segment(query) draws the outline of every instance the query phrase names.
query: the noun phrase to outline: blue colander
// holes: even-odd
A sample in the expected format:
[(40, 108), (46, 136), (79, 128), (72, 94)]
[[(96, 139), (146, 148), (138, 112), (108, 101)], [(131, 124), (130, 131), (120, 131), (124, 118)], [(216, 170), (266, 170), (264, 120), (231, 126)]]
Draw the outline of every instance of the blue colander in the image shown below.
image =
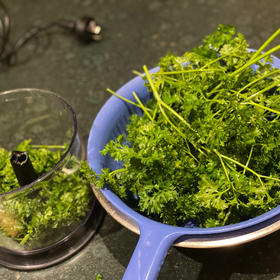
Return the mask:
[[(266, 213), (255, 218), (231, 225), (211, 228), (189, 228), (172, 226), (157, 222), (142, 215), (135, 211), (125, 203), (106, 186), (100, 190), (93, 187), (96, 196), (103, 206), (116, 220), (129, 229), (140, 235), (138, 243), (133, 254), (123, 277), (124, 280), (149, 280), (156, 279), (161, 266), (164, 260), (168, 250), (171, 245), (189, 248), (210, 248), (232, 246), (255, 240), (276, 231), (280, 228), (280, 205)], [(109, 168), (113, 170), (120, 167), (120, 163), (115, 162), (110, 156), (103, 156), (99, 153), (111, 139), (115, 138), (120, 134), (126, 133), (126, 126), (129, 121), (130, 115), (134, 113), (141, 114), (139, 108), (120, 99), (113, 95), (103, 106), (96, 117), (91, 128), (88, 143), (88, 161), (91, 168), (99, 174), (101, 174), (103, 168)], [(135, 91), (143, 103), (147, 102), (153, 96), (144, 85), (143, 79), (139, 76), (131, 80), (119, 89), (117, 93), (122, 96), (135, 102), (132, 92)], [(280, 69), (280, 59), (274, 58), (274, 66)], [(158, 71), (158, 68), (154, 68), (150, 72)]]

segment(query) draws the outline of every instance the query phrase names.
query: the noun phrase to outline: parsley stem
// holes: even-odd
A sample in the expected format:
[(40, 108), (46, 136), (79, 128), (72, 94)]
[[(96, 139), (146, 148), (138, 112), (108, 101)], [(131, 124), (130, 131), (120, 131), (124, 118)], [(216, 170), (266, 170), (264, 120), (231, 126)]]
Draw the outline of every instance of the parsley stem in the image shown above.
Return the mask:
[(164, 102), (160, 102), (160, 104), (170, 111), (174, 115), (189, 128), (193, 131), (195, 132), (195, 131), (188, 122), (186, 122), (184, 118), (169, 106), (165, 103)]
[(230, 206), (226, 215), (225, 216), (224, 220), (223, 221), (223, 225), (222, 223), (223, 227), (226, 223), (231, 213), (232, 206)]
[(235, 189), (230, 179), (228, 172), (226, 168), (223, 160), (221, 156), (221, 154), (217, 154), (221, 163), (223, 170), (226, 176), (227, 180), (228, 181), (231, 188), (233, 194), (235, 198), (236, 200), (237, 198), (236, 194)]
[(155, 97), (157, 101), (160, 101), (161, 99), (158, 92), (157, 93), (157, 89), (156, 89), (153, 81), (152, 80), (150, 73), (149, 73), (146, 65), (144, 65), (143, 68), (146, 75), (148, 81), (151, 87)]
[(254, 102), (252, 101), (248, 102), (242, 103), (240, 104), (249, 104), (263, 109), (274, 113), (280, 115), (280, 111), (273, 109), (270, 108)]
[(160, 75), (169, 75), (180, 74), (189, 73), (202, 72), (206, 72), (210, 71), (208, 72), (219, 71), (224, 72), (224, 70), (216, 68), (203, 69), (203, 67), (200, 69), (193, 69), (179, 70), (173, 71), (173, 70), (169, 72), (160, 72), (162, 71), (153, 73), (151, 74), (155, 76)]
[(127, 171), (126, 170), (125, 168), (119, 168), (121, 169), (117, 169), (110, 172), (110, 175), (112, 175), (123, 172), (123, 171)]
[(133, 70), (132, 73), (139, 76), (144, 77), (144, 74), (136, 70)]
[(223, 169), (227, 179), (230, 184), (231, 184), (231, 182), (227, 171), (223, 160), (220, 154), (217, 154), (221, 163)]
[(198, 160), (191, 152), (189, 144), (185, 134), (176, 126), (173, 123), (169, 118), (166, 113), (161, 106), (160, 102), (159, 104), (159, 107), (161, 111), (162, 114), (166, 120), (170, 125), (172, 127), (182, 136), (185, 141), (185, 142), (187, 146), (187, 152), (196, 162), (200, 162)]
[(231, 158), (220, 153), (216, 150), (213, 151), (218, 155), (218, 156), (228, 160), (242, 167), (250, 172), (256, 176), (259, 180), (262, 186), (264, 186), (263, 181), (262, 183), (261, 177), (263, 177), (263, 176), (259, 174), (252, 169), (245, 165)]
[(166, 120), (171, 126), (172, 127), (185, 139), (186, 139), (186, 135), (176, 126), (173, 123), (167, 115), (165, 111), (163, 109), (161, 105), (162, 104), (159, 104), (159, 108), (160, 108), (162, 114)]
[(159, 108), (158, 104), (156, 104), (153, 114), (153, 119), (152, 117), (153, 121), (154, 121), (156, 117), (156, 115), (158, 111), (158, 106)]
[[(230, 102), (224, 99), (221, 100), (217, 98), (219, 97), (221, 93), (224, 93), (224, 89), (220, 89), (222, 90), (216, 90), (217, 94), (212, 99), (208, 98), (203, 95), (202, 94), (202, 98), (206, 99), (204, 100), (211, 103), (216, 103), (223, 104), (228, 103)], [(211, 91), (211, 93), (213, 93), (216, 91)]]
[[(164, 81), (169, 81), (167, 82), (175, 84), (179, 83), (180, 85), (180, 82), (177, 81), (179, 80), (173, 77), (171, 77), (165, 76), (164, 79)], [(184, 83), (182, 82), (181, 82), (182, 85)]]
[(207, 98), (210, 98), (213, 93), (217, 92), (217, 91), (223, 84), (223, 82), (221, 82), (213, 88), (207, 95)]
[[(246, 167), (248, 167), (249, 163), (250, 162), (253, 151), (253, 145), (250, 150), (248, 158), (246, 163)], [(243, 171), (243, 175), (245, 175), (246, 170), (244, 167)]]
[(188, 154), (194, 159), (198, 162), (197, 158), (192, 154), (185, 134), (175, 125), (173, 123), (167, 115), (165, 111), (162, 107), (163, 106), (164, 107), (172, 113), (187, 126), (193, 131), (195, 131), (191, 128), (190, 124), (185, 121), (178, 113), (165, 103), (161, 100), (160, 96), (152, 80), (151, 76), (148, 71), (147, 67), (144, 64), (143, 68), (149, 83), (151, 87), (154, 94), (156, 100), (157, 100), (159, 107), (160, 110), (162, 114), (168, 123), (186, 140), (186, 144), (188, 149)]
[(162, 114), (166, 120), (171, 126), (172, 127), (185, 139), (186, 137), (184, 133), (178, 128), (174, 125), (167, 115), (162, 107), (163, 104), (165, 104), (161, 99), (156, 89), (149, 73), (146, 66), (143, 67), (147, 78), (150, 85), (154, 94), (156, 101), (157, 99), (158, 105), (158, 106)]
[(262, 51), (264, 49), (280, 34), (280, 28), (270, 36), (263, 44), (254, 54), (250, 59), (249, 61), (251, 61), (257, 57)]
[(228, 75), (233, 76), (234, 76), (238, 74), (244, 70), (251, 65), (255, 63), (263, 58), (268, 56), (276, 51), (280, 49), (280, 45), (279, 45), (275, 47), (264, 53), (265, 54), (260, 55), (257, 57), (251, 60), (250, 60), (245, 64), (230, 74)]
[(200, 68), (203, 69), (214, 63), (223, 59), (228, 56), (230, 55), (228, 54), (220, 56), (216, 59), (212, 60), (204, 65), (204, 66)]
[[(180, 82), (176, 79), (168, 76), (164, 76), (163, 78), (162, 76), (162, 81), (164, 82), (168, 82), (169, 84), (174, 85), (177, 87), (180, 86), (185, 87), (186, 83), (184, 80), (184, 82)], [(164, 84), (163, 85), (164, 87)]]
[(133, 91), (133, 95), (139, 104), (139, 105), (144, 112), (153, 123), (153, 119), (145, 107), (141, 101), (138, 97), (136, 93)]
[(277, 178), (264, 175), (262, 175), (256, 172), (252, 169), (245, 165), (231, 158), (219, 153), (217, 150), (214, 150), (215, 153), (223, 158), (224, 158), (242, 167), (256, 176), (257, 176), (257, 177), (262, 185), (263, 187), (264, 185), (261, 179), (262, 178), (268, 179), (280, 182), (280, 179)]
[(121, 99), (121, 100), (126, 101), (126, 102), (138, 107), (140, 108), (142, 107), (138, 104), (124, 97), (109, 89), (107, 89), (107, 91)]
[(280, 83), (278, 80), (276, 83), (272, 83), (272, 84), (257, 92), (246, 98), (246, 101), (253, 99), (254, 97), (268, 91), (269, 90), (277, 86), (279, 86), (279, 82)]
[(230, 190), (232, 189), (229, 187), (224, 190), (222, 191), (219, 191), (219, 198), (221, 198), (223, 194), (229, 191)]
[(161, 99), (157, 91), (153, 82), (146, 66), (143, 67), (147, 78), (150, 85), (154, 94), (156, 101), (157, 99), (158, 105), (158, 106), (162, 114), (166, 120), (171, 126), (172, 127), (185, 139), (186, 139), (186, 137), (184, 133), (178, 128), (174, 125), (167, 115), (162, 107), (163, 104), (165, 104)]
[(255, 84), (259, 81), (262, 80), (267, 77), (275, 74), (280, 72), (280, 69), (277, 69), (277, 70), (269, 72), (266, 74), (258, 78), (247, 84), (237, 92), (240, 93), (246, 89), (247, 88), (254, 84)]
[(172, 127), (185, 139), (186, 139), (186, 135), (176, 126), (173, 123), (167, 115), (165, 111), (162, 107), (162, 103), (160, 102), (158, 102), (159, 108), (162, 114), (166, 120), (171, 126)]
[(195, 131), (188, 122), (174, 110), (168, 105), (162, 101), (162, 100), (152, 80), (151, 75), (150, 75), (146, 66), (143, 66), (143, 68), (145, 72), (146, 76), (151, 87), (153, 92), (156, 99), (159, 104), (159, 108), (161, 109), (162, 108), (161, 105), (163, 106), (179, 119), (181, 121), (189, 128), (193, 131), (195, 132)]
[(26, 243), (30, 236), (29, 234), (26, 234), (22, 240), (20, 242), (21, 245), (24, 245)]

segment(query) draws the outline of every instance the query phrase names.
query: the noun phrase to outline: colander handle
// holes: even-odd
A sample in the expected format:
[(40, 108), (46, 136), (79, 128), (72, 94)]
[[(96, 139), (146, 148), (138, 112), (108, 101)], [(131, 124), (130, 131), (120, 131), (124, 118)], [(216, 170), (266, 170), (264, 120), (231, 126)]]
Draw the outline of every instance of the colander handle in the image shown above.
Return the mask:
[(125, 280), (155, 280), (158, 274), (163, 263), (169, 248), (174, 242), (178, 238), (183, 235), (181, 233), (172, 231), (172, 229), (168, 228), (161, 229), (150, 227), (148, 229), (140, 226), (140, 237), (137, 244), (124, 275), (122, 279)]

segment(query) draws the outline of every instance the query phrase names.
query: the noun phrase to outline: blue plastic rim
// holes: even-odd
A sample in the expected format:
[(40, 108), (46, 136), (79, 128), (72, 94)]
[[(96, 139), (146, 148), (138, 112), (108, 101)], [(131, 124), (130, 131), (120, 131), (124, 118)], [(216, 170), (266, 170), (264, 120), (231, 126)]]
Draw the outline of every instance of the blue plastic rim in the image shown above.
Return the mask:
[[(253, 231), (259, 228), (261, 223), (265, 223), (280, 214), (280, 205), (266, 213), (259, 216), (236, 224), (218, 227), (208, 228), (186, 228), (166, 225), (152, 220), (134, 211), (107, 187), (101, 190), (105, 198), (115, 207), (125, 215), (136, 222), (140, 230), (140, 237), (136, 248), (125, 273), (123, 279), (127, 280), (136, 279), (145, 279), (150, 280), (156, 278), (168, 250), (175, 240), (182, 237), (187, 239), (188, 236), (213, 235), (221, 235), (246, 230)], [(119, 134), (125, 133), (130, 114), (136, 113), (141, 114), (140, 110), (136, 107), (112, 95), (101, 109), (95, 119), (91, 128), (88, 141), (88, 161), (91, 168), (99, 174), (101, 174), (103, 168), (109, 168), (113, 170), (121, 167), (112, 158), (103, 156), (99, 153), (111, 139), (116, 138)], [(131, 80), (119, 89), (117, 93), (126, 98), (135, 102), (132, 92), (135, 91), (143, 103), (146, 103), (153, 95), (145, 88), (143, 79), (139, 76)], [(273, 66), (280, 69), (280, 60), (274, 56)], [(149, 71), (156, 72), (159, 68), (157, 67)]]

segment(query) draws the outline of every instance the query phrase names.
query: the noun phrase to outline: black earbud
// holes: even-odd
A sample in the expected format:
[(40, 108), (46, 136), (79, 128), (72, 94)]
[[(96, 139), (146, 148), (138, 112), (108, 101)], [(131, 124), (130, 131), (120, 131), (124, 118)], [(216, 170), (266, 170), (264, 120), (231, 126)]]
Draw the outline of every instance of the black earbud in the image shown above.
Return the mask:
[(11, 28), (10, 23), (10, 19), (8, 11), (2, 1), (0, 0), (0, 63), (10, 66), (14, 65), (18, 63), (17, 56), (19, 52), (29, 41), (52, 28), (59, 27), (66, 29), (75, 34), (76, 34), (79, 39), (86, 43), (89, 43), (94, 41), (98, 41), (102, 39), (101, 34), (101, 26), (96, 22), (94, 18), (87, 16), (85, 16), (76, 21), (67, 20), (63, 19), (55, 21), (43, 26), (35, 27), (28, 31), (13, 44), (11, 44), (10, 39)]
[(91, 17), (85, 16), (80, 19), (76, 21), (69, 21), (65, 20), (59, 21), (59, 25), (65, 28), (69, 29), (73, 32), (83, 41), (87, 43), (89, 43), (92, 41), (98, 41), (102, 39), (101, 34), (101, 26), (97, 24), (97, 22)]
[(82, 18), (76, 22), (75, 26), (75, 30), (78, 36), (82, 39), (86, 41), (97, 41), (101, 39), (101, 34), (100, 36), (101, 30), (101, 26), (97, 24), (95, 20), (93, 18), (89, 17), (84, 17)]

